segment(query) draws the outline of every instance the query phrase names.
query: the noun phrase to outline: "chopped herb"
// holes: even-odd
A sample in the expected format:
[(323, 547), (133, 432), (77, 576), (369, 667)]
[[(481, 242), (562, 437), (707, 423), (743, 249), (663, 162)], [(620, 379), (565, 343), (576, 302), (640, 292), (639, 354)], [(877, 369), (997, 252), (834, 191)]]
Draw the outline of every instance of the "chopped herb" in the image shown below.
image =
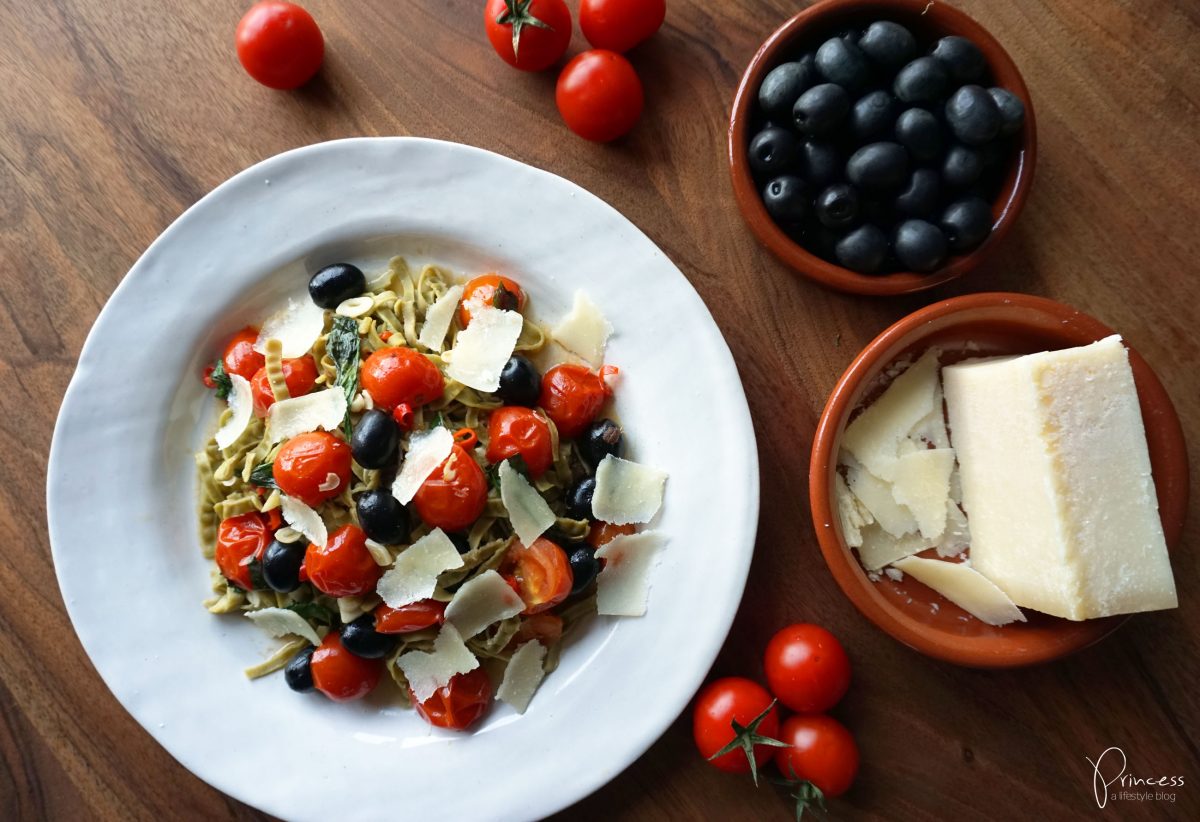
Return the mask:
[[(531, 482), (530, 469), (521, 454), (516, 454), (506, 459), (512, 468)], [(500, 489), (499, 469), (500, 463), (496, 463), (488, 466), (485, 472), (491, 487), (496, 490)]]
[[(353, 319), (339, 315), (334, 318), (333, 327), (327, 336), (326, 349), (335, 363), (336, 369), (335, 384), (344, 390), (348, 407), (353, 400), (358, 390), (359, 366), (361, 349), (357, 323)], [(353, 435), (349, 408), (342, 424), (347, 440)]]
[(279, 488), (273, 476), (273, 462), (261, 463), (253, 469), (250, 475), (250, 483), (256, 486), (276, 490)]
[(335, 618), (334, 612), (327, 607), (315, 602), (301, 602), (288, 604), (285, 608), (295, 612), (307, 620), (329, 626), (333, 625)]
[(222, 400), (227, 399), (232, 389), (232, 382), (224, 367), (223, 358), (218, 358), (210, 377), (215, 386), (217, 397)]
[(429, 422), (428, 427), (431, 430), (437, 427), (445, 427), (445, 422), (442, 414), (439, 410)]

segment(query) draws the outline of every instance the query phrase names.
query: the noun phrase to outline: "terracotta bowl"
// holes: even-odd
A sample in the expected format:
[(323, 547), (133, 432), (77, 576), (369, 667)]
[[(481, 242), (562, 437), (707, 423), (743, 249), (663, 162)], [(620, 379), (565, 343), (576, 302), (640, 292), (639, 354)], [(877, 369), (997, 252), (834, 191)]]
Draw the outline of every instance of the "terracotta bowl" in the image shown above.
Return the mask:
[[(805, 9), (786, 22), (760, 47), (743, 76), (733, 106), (728, 137), (728, 149), (734, 194), (744, 217), (761, 244), (795, 271), (825, 286), (847, 292), (876, 296), (905, 294), (928, 289), (962, 276), (986, 259), (1010, 231), (1027, 198), (1033, 176), (1036, 154), (1036, 122), (1028, 90), (1015, 64), (1001, 46), (979, 23), (952, 6), (926, 0), (825, 0)], [(908, 27), (923, 44), (945, 35), (962, 35), (979, 46), (988, 61), (992, 82), (1015, 93), (1025, 105), (1026, 118), (1017, 149), (993, 205), (993, 229), (989, 238), (972, 253), (950, 257), (943, 267), (931, 273), (900, 272), (866, 276), (821, 259), (790, 238), (768, 215), (746, 159), (747, 148), (761, 117), (757, 112), (757, 90), (771, 69), (850, 26), (863, 26), (880, 19), (896, 21)]]
[[(988, 668), (1016, 667), (1049, 661), (1085, 648), (1113, 632), (1128, 616), (1074, 622), (1024, 609), (1028, 622), (995, 627), (966, 616), (963, 610), (907, 575), (898, 583), (886, 577), (873, 583), (841, 536), (833, 485), (840, 440), (847, 424), (863, 400), (871, 400), (886, 387), (881, 376), (889, 365), (904, 357), (916, 357), (935, 344), (947, 352), (948, 358), (997, 354), (1020, 354), (1085, 345), (1115, 333), (1101, 322), (1053, 300), (1012, 293), (982, 293), (941, 301), (909, 315), (880, 334), (860, 353), (839, 380), (821, 416), (813, 445), (809, 477), (812, 518), (822, 553), (839, 586), (862, 613), (891, 636), (926, 655), (965, 666)], [(1187, 456), (1179, 419), (1164, 388), (1144, 359), (1127, 344), (1143, 417), (1166, 543), (1176, 551), (1184, 525), (1189, 483)]]

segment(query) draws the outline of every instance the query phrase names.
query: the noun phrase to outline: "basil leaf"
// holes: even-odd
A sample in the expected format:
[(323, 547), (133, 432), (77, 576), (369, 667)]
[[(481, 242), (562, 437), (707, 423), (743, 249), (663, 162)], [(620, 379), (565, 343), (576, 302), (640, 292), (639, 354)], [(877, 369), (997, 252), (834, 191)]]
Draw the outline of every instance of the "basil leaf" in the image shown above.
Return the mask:
[(273, 475), (273, 463), (269, 462), (260, 464), (253, 469), (250, 475), (250, 483), (256, 486), (274, 490), (278, 490), (279, 487), (276, 482)]
[(210, 377), (215, 386), (217, 397), (223, 400), (227, 398), (232, 389), (232, 382), (224, 367), (223, 358), (218, 358)]
[[(333, 326), (327, 337), (326, 350), (334, 361), (336, 368), (335, 384), (345, 391), (347, 406), (352, 402), (358, 390), (359, 380), (359, 368), (361, 348), (357, 322), (351, 318), (338, 315), (334, 317)], [(351, 439), (352, 431), (349, 408), (342, 424), (347, 439)]]
[(433, 428), (440, 427), (446, 427), (442, 412), (438, 411), (428, 424), (428, 429), (432, 430)]
[(315, 602), (303, 602), (299, 603), (292, 603), (284, 607), (288, 610), (294, 611), (307, 620), (319, 623), (323, 625), (332, 626), (335, 618), (334, 612), (330, 609), (322, 605)]

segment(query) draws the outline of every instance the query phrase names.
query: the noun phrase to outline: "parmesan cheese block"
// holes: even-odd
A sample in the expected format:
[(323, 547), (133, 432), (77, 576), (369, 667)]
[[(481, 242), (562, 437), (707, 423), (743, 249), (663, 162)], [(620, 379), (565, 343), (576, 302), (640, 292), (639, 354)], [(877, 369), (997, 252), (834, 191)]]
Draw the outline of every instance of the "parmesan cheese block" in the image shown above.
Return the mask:
[(524, 642), (513, 654), (505, 669), (501, 683), (496, 694), (496, 698), (508, 703), (519, 713), (523, 714), (545, 675), (543, 664), (546, 654), (546, 649), (538, 640)]
[(253, 407), (252, 391), (249, 382), (244, 378), (236, 374), (229, 375), (232, 387), (228, 397), (230, 416), (215, 434), (215, 440), (218, 447), (222, 449), (226, 449), (238, 440), (245, 431), (252, 419)]
[(935, 412), (935, 400), (938, 396), (938, 349), (930, 349), (914, 364), (894, 379), (888, 387), (876, 400), (866, 407), (846, 429), (841, 444), (865, 468), (880, 479), (891, 480), (901, 444), (918, 425)]
[(596, 482), (592, 505), (593, 516), (599, 521), (616, 524), (648, 523), (661, 507), (667, 474), (660, 470), (619, 458), (609, 453), (598, 465), (595, 475)]
[(992, 625), (1002, 625), (1015, 621), (1026, 621), (1024, 616), (1010, 598), (983, 575), (964, 563), (915, 557), (908, 557), (894, 562), (893, 566), (934, 590), (985, 623)]
[(657, 553), (663, 546), (665, 540), (656, 532), (649, 531), (634, 534), (618, 536), (595, 551), (595, 558), (605, 560), (605, 566), (597, 577), (597, 612), (602, 615), (639, 616), (645, 614), (649, 585), (649, 573)]
[(411, 501), (424, 482), (443, 461), (450, 456), (454, 445), (453, 436), (449, 430), (442, 426), (437, 426), (426, 431), (413, 434), (411, 438), (400, 469), (392, 485), (392, 495), (405, 506)]
[(324, 310), (307, 298), (292, 299), (282, 308), (267, 318), (263, 323), (253, 349), (262, 354), (266, 354), (266, 341), (273, 338), (280, 340), (283, 358), (296, 358), (306, 355), (323, 332), (325, 323)]
[(259, 627), (274, 637), (282, 637), (288, 635), (295, 635), (303, 638), (314, 645), (320, 645), (321, 640), (309, 623), (295, 611), (276, 607), (271, 607), (249, 612), (245, 615)]
[(345, 393), (341, 388), (330, 388), (298, 397), (275, 401), (268, 410), (267, 418), (270, 441), (274, 443), (305, 433), (321, 429), (328, 431), (336, 430), (343, 422), (347, 408)]
[(565, 348), (583, 359), (594, 368), (599, 367), (603, 362), (606, 343), (613, 330), (611, 325), (591, 300), (581, 291), (576, 291), (572, 309), (552, 331), (553, 339)]
[(960, 462), (963, 504), (970, 522), (972, 565), (1021, 606), (1073, 620), (1176, 607), (1177, 597), (1165, 543), (1135, 384), (1124, 346), (1116, 335), (1087, 346), (1010, 358), (992, 358), (944, 368), (944, 384), (952, 441)]
[(493, 392), (498, 389), (501, 371), (512, 355), (523, 326), (523, 317), (519, 312), (502, 310), (487, 306), (480, 306), (473, 309), (470, 324), (457, 335), (455, 347), (445, 354), (447, 375), (469, 387), (485, 392)]
[(445, 611), (445, 622), (454, 624), (463, 637), (469, 639), (496, 622), (519, 614), (525, 607), (521, 598), (496, 571), (489, 569), (463, 584), (455, 594)]
[(319, 547), (323, 547), (327, 540), (327, 529), (318, 512), (297, 499), (287, 496), (282, 496), (280, 505), (281, 513), (284, 520), (313, 544)]
[(435, 640), (432, 652), (410, 651), (399, 656), (395, 662), (405, 676), (418, 702), (423, 702), (448, 683), (453, 676), (469, 672), (479, 666), (479, 661), (467, 647), (453, 624), (447, 624), (442, 626)]
[(463, 560), (448, 536), (438, 527), (398, 554), (391, 568), (380, 577), (376, 591), (388, 606), (397, 608), (431, 597), (435, 591), (438, 577), (445, 571), (463, 567)]
[(452, 286), (427, 309), (424, 323), (418, 337), (418, 343), (427, 348), (434, 351), (442, 351), (444, 341), (451, 324), (464, 290), (463, 286)]

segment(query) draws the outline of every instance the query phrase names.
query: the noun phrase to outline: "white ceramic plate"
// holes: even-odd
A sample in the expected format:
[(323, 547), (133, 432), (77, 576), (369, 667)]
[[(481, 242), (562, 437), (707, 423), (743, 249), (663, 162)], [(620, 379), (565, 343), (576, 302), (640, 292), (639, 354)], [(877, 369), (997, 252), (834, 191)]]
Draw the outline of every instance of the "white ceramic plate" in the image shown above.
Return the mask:
[[(55, 567), (74, 627), (103, 680), (129, 712), (182, 764), (218, 789), (265, 811), (289, 819), (505, 819), (541, 817), (562, 808), (606, 783), (643, 753), (688, 703), (724, 640), (742, 593), (753, 548), (759, 497), (756, 448), (747, 406), (732, 356), (705, 306), (675, 266), (634, 226), (601, 200), (559, 177), (479, 149), (430, 140), (389, 138), (329, 142), (281, 154), (238, 174), (192, 207), (158, 238), (119, 285), (87, 339), (55, 428), (48, 473), (48, 516)], [(211, 616), (199, 603), (208, 593), (208, 564), (201, 555), (195, 518), (194, 454), (212, 428), (217, 406), (197, 376), (231, 332), (261, 319), (288, 294), (301, 294), (312, 270), (338, 260), (374, 269), (399, 252), (413, 261), (436, 260), (465, 275), (496, 269), (516, 278), (530, 293), (536, 317), (553, 320), (568, 310), (575, 290), (583, 287), (616, 327), (607, 360), (623, 368), (617, 407), (636, 457), (670, 472), (664, 508), (657, 526), (670, 540), (653, 575), (648, 614), (638, 619), (597, 618), (569, 647), (522, 717), (499, 702), (473, 734), (433, 730), (412, 712), (390, 705), (381, 694), (349, 705), (290, 692), (279, 675), (251, 682), (241, 672), (274, 643), (245, 619)]]

